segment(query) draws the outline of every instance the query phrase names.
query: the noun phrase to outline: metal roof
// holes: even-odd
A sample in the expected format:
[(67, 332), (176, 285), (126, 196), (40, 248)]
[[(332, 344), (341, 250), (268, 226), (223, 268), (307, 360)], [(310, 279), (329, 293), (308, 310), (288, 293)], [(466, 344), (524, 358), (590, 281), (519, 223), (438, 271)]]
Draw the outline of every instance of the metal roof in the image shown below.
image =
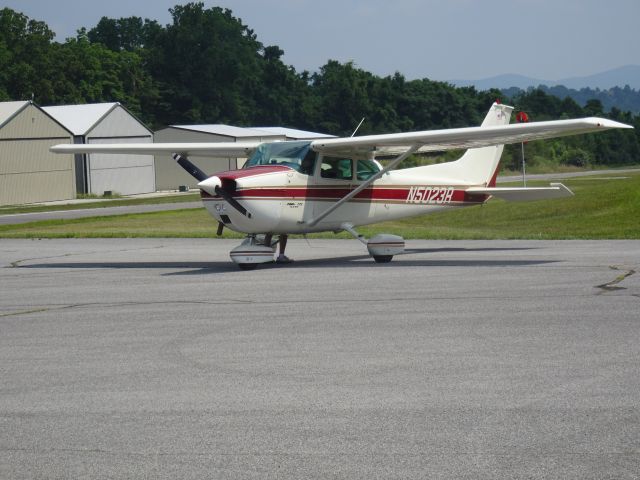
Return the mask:
[(104, 103), (94, 104), (76, 105), (56, 106), (42, 107), (42, 109), (76, 136), (84, 135), (90, 131), (101, 119), (120, 104), (116, 103)]
[(333, 138), (334, 136), (325, 134), (283, 127), (253, 127), (249, 128), (232, 126), (223, 124), (203, 124), (199, 125), (171, 125), (170, 128), (201, 132), (235, 138), (284, 136), (289, 139), (295, 139), (302, 140), (306, 139)]
[(225, 136), (236, 138), (255, 137), (274, 136), (280, 134), (267, 132), (267, 131), (241, 127), (232, 126), (223, 124), (202, 124), (198, 125), (171, 125), (170, 128), (186, 130)]
[(273, 135), (283, 135), (291, 139), (297, 139), (302, 140), (307, 139), (330, 138), (335, 138), (335, 136), (326, 134), (295, 129), (283, 127), (251, 127), (256, 130), (263, 131), (267, 132)]
[(0, 126), (4, 125), (10, 119), (27, 105), (32, 102), (26, 101), (10, 101), (8, 102), (0, 102)]

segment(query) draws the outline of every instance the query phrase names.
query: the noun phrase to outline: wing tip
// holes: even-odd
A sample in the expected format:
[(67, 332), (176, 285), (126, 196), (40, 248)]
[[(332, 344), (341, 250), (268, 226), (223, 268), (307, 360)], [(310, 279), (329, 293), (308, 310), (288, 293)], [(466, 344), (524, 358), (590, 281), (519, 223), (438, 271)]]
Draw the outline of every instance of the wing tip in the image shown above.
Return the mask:
[(584, 119), (591, 124), (597, 127), (611, 129), (615, 128), (622, 129), (634, 129), (634, 126), (619, 122), (614, 120), (597, 117), (591, 117)]

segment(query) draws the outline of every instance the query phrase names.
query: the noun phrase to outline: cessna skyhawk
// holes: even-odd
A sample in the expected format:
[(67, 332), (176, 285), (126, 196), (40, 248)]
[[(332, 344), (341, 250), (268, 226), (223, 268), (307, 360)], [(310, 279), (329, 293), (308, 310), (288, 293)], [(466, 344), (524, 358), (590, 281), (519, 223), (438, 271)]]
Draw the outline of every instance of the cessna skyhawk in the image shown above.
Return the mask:
[[(501, 154), (505, 144), (631, 127), (608, 119), (590, 118), (515, 124), (508, 124), (513, 107), (494, 102), (481, 126), (476, 127), (301, 141), (214, 143), (59, 145), (50, 148), (55, 153), (172, 154), (177, 162), (199, 181), (201, 197), (208, 211), (218, 223), (218, 235), (224, 227), (247, 234), (247, 238), (230, 252), (231, 259), (243, 269), (251, 269), (262, 263), (288, 260), (284, 253), (288, 235), (327, 231), (347, 231), (364, 244), (376, 262), (389, 262), (393, 256), (404, 252), (405, 240), (398, 235), (380, 234), (367, 240), (354, 229), (359, 226), (460, 207), (482, 204), (492, 197), (516, 201), (538, 200), (571, 196), (572, 192), (561, 183), (552, 183), (549, 187), (531, 188), (497, 188), (496, 182)], [(468, 148), (458, 161), (394, 170), (403, 160), (413, 154)], [(191, 162), (188, 156), (249, 157), (243, 168), (208, 175)], [(393, 158), (384, 168), (375, 158)]]

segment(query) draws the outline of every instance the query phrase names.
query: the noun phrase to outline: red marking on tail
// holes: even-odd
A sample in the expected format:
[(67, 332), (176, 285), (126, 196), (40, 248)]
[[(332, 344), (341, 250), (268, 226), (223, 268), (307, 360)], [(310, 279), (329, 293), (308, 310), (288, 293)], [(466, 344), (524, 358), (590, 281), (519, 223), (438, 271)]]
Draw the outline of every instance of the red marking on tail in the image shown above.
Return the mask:
[(487, 186), (490, 187), (494, 187), (496, 186), (497, 178), (498, 175), (500, 170), (500, 163), (502, 162), (499, 162), (497, 167), (492, 177)]

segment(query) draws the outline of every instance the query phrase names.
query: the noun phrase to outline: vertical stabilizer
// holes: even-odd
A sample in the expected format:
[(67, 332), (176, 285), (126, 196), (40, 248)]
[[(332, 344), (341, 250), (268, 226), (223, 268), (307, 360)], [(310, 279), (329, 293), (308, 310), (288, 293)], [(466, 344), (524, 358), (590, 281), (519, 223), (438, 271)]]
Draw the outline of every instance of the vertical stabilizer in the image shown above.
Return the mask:
[[(463, 180), (475, 184), (483, 184), (487, 186), (495, 186), (500, 159), (505, 145), (492, 146), (467, 150), (463, 156), (458, 161), (454, 162)], [(494, 103), (485, 118), (481, 126), (492, 126), (505, 125), (509, 123), (511, 114), (513, 107), (496, 103)]]
[[(498, 145), (479, 148), (469, 149), (457, 161), (403, 170), (407, 175), (414, 172), (439, 178), (454, 179), (462, 184), (488, 186), (495, 186), (500, 159), (505, 145)], [(495, 102), (490, 109), (481, 125), (483, 127), (490, 127), (508, 124), (514, 107), (503, 105)]]

